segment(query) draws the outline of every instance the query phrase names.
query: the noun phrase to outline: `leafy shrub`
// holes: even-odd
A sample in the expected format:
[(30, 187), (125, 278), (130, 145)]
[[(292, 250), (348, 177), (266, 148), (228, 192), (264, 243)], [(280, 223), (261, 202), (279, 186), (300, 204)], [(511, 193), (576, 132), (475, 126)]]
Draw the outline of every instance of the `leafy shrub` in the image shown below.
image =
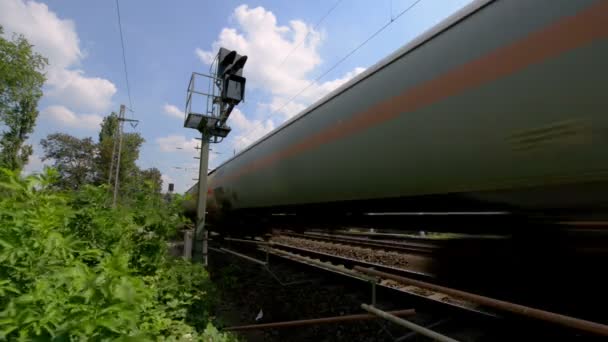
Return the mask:
[(182, 220), (175, 209), (156, 200), (138, 199), (132, 207), (109, 208), (106, 189), (87, 186), (77, 192), (59, 192), (51, 187), (57, 176), (52, 169), (43, 174), (22, 178), (10, 171), (0, 169), (0, 340), (112, 340), (129, 338), (139, 340), (181, 340), (224, 341), (233, 338), (219, 332), (209, 324), (214, 295), (207, 273), (202, 267), (184, 260), (174, 260), (167, 257), (167, 241)]

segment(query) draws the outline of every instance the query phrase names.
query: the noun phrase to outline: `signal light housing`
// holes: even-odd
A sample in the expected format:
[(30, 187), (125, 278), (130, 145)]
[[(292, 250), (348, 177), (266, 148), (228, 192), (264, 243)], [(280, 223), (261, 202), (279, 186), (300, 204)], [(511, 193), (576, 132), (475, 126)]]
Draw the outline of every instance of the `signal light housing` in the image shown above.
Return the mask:
[(227, 103), (236, 105), (244, 99), (245, 88), (246, 78), (237, 75), (229, 74), (224, 78), (222, 90), (222, 100)]
[(242, 75), (243, 68), (247, 61), (248, 57), (239, 55), (235, 52), (221, 47), (218, 56), (217, 75), (218, 79), (216, 83), (221, 91), (221, 97), (224, 102), (231, 105), (236, 105), (244, 99), (245, 87), (246, 79)]

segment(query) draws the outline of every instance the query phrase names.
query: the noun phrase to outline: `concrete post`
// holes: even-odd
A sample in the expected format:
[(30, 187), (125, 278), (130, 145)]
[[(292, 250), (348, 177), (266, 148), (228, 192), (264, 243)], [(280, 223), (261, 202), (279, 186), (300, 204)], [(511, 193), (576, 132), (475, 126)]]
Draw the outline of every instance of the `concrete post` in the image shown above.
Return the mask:
[(184, 233), (184, 240), (183, 257), (189, 260), (192, 259), (193, 236), (193, 231), (191, 230), (185, 230)]
[(209, 151), (209, 143), (207, 138), (203, 134), (201, 141), (199, 175), (199, 183), (197, 205), (197, 222), (195, 234), (193, 261), (202, 261), (204, 266), (207, 266), (208, 240), (208, 233), (205, 227), (206, 204), (207, 196), (207, 175)]

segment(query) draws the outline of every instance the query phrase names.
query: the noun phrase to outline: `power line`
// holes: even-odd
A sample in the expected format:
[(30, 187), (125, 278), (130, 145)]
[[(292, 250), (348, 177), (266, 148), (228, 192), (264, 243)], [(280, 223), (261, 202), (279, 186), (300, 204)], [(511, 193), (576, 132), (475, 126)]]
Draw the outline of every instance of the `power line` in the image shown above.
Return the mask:
[[(279, 65), (279, 68), (283, 66), (284, 64), (293, 53), (306, 41), (312, 31), (315, 31), (319, 26), (338, 6), (343, 0), (337, 0), (333, 6), (329, 8), (327, 12), (317, 21), (311, 30), (308, 30), (304, 38), (295, 46), (291, 50), (282, 60)], [(247, 138), (246, 136), (242, 136), (238, 139), (241, 140)], [(265, 118), (259, 122), (262, 124), (268, 118)], [(273, 111), (271, 114), (275, 112)]]
[(283, 65), (287, 60), (306, 40), (310, 34), (310, 32), (315, 31), (318, 27), (329, 15), (343, 0), (339, 0), (334, 3), (334, 4), (317, 22), (313, 27), (312, 30), (307, 31), (307, 33), (303, 39), (286, 55), (279, 65), (279, 67), (283, 66)]
[[(311, 30), (308, 30), (304, 38), (295, 46), (292, 49), (283, 59), (279, 64), (279, 68), (283, 66), (284, 64), (293, 53), (307, 40), (311, 32), (315, 31), (320, 25), (334, 10), (343, 0), (337, 0), (333, 6), (329, 8), (327, 12), (317, 21)], [(265, 118), (259, 122), (263, 125)], [(247, 137), (242, 136), (238, 139), (241, 140)]]
[(278, 109), (273, 112), (279, 111), (285, 107), (301, 94), (313, 85), (322, 78), (328, 74), (370, 41), (383, 31), (395, 21), (404, 14), (412, 8), (422, 0), (416, 0), (408, 7), (391, 20), (381, 27), (360, 44), (339, 60), (327, 70), (312, 81), (305, 87), (292, 97), (284, 104)]
[[(313, 80), (306, 86), (293, 96), (279, 108), (272, 111), (266, 116), (260, 120), (263, 121), (267, 119), (273, 114), (277, 113), (291, 103), (295, 99), (305, 91), (336, 68), (338, 66), (346, 60), (379, 34), (396, 21), (403, 15), (409, 11), (423, 0), (416, 0), (409, 6), (400, 12), (394, 17), (390, 18), (390, 20), (357, 46), (339, 60), (334, 64), (327, 70)], [(242, 136), (238, 139), (241, 140), (249, 138), (249, 135), (245, 136)]]
[(116, 6), (119, 28), (121, 45), (122, 49), (123, 64), (124, 68), (126, 84), (128, 96), (129, 104), (129, 110), (133, 112), (133, 106), (132, 102), (130, 89), (129, 82), (128, 72), (126, 60), (125, 46), (124, 41), (122, 28), (120, 11), (119, 6), (119, 0), (116, 0)]

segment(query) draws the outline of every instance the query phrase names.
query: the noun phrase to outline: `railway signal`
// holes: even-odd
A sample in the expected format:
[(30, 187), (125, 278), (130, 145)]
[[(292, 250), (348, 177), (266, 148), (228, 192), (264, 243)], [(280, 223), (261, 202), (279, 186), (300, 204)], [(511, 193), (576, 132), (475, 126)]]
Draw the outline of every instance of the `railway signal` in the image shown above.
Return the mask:
[(221, 47), (218, 56), (218, 62), (217, 73), (218, 79), (215, 84), (221, 88), (221, 97), (224, 103), (231, 105), (230, 112), (234, 106), (242, 101), (244, 97), (246, 79), (242, 76), (243, 68), (247, 60), (247, 56), (239, 56), (236, 51), (231, 51)]
[[(205, 221), (209, 148), (209, 143), (219, 143), (230, 133), (231, 129), (226, 123), (230, 114), (236, 105), (243, 101), (245, 93), (245, 86), (246, 80), (243, 76), (243, 69), (248, 56), (241, 56), (236, 51), (220, 48), (217, 56), (210, 68), (210, 74), (205, 74), (193, 72), (188, 86), (186, 103), (184, 127), (198, 130), (201, 134), (200, 160), (198, 184), (199, 189), (197, 201), (197, 222), (195, 236), (193, 257), (200, 260), (201, 255), (203, 263), (207, 265), (207, 232), (204, 228)], [(209, 85), (205, 92), (197, 88), (201, 83)], [(193, 101), (198, 95), (206, 98), (205, 102)], [(202, 108), (196, 108), (194, 102), (207, 104)], [(201, 78), (205, 79), (205, 82), (196, 81)]]

